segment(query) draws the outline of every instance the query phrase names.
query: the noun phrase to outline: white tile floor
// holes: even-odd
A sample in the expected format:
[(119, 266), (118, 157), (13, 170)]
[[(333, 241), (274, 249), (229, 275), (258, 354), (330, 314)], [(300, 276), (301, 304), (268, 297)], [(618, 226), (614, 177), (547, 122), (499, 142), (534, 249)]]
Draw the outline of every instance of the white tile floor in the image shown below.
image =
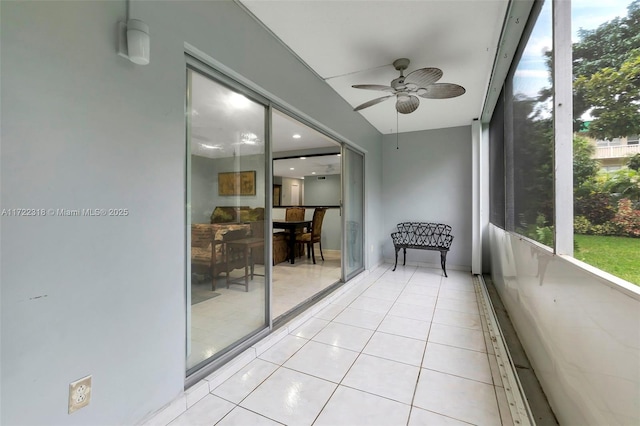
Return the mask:
[[(476, 293), (471, 274), (453, 271), (445, 279), (437, 269), (406, 266), (391, 272), (390, 265), (384, 265), (354, 284), (347, 284), (339, 296), (298, 326), (299, 319), (272, 334), (271, 339), (278, 342), (264, 350), (268, 343), (254, 346), (251, 353), (236, 361), (235, 375), (214, 374), (187, 391), (187, 410), (176, 418), (158, 416), (147, 424), (192, 425), (386, 425), (513, 425), (504, 389), (496, 368), (494, 351), (486, 346), (487, 328), (476, 298)], [(193, 403), (196, 394), (205, 396)]]
[[(226, 280), (224, 274), (218, 277), (216, 292), (218, 296), (191, 306), (190, 354), (187, 360), (187, 368), (191, 368), (247, 335), (264, 326), (265, 293), (263, 276), (256, 275), (249, 283), (249, 291), (245, 291), (244, 285), (231, 284), (229, 289), (226, 288)], [(340, 251), (332, 250), (324, 250), (324, 262), (317, 256), (315, 265), (305, 257), (297, 258), (294, 265), (284, 261), (273, 267), (273, 284), (272, 307), (274, 319), (282, 315), (329, 286), (339, 281), (341, 276)], [(231, 272), (231, 277), (237, 279), (244, 276), (244, 270), (238, 269)], [(264, 275), (264, 266), (256, 264), (255, 273)]]

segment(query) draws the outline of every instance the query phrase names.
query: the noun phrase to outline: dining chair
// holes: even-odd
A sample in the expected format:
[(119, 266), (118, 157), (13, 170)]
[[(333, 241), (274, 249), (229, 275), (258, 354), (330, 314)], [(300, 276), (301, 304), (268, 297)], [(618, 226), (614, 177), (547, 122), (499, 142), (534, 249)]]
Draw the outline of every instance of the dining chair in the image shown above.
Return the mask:
[[(227, 231), (222, 238), (223, 244), (222, 248), (224, 260), (224, 272), (226, 272), (226, 284), (228, 289), (230, 284), (234, 283), (230, 281), (229, 273), (235, 269), (245, 269), (243, 278), (246, 291), (248, 291), (247, 274), (247, 261), (245, 247), (233, 246), (228, 243), (243, 239), (247, 237), (247, 230), (245, 229)], [(253, 275), (251, 277), (253, 280)]]
[[(305, 208), (301, 207), (289, 207), (285, 209), (285, 220), (290, 221), (301, 221), (305, 219)], [(295, 256), (297, 253), (297, 257), (301, 257), (304, 253), (304, 244), (297, 244)], [(301, 231), (298, 231), (297, 234), (301, 234)]]
[(313, 259), (313, 264), (316, 264), (315, 257), (314, 244), (319, 243), (321, 257), (324, 262), (322, 250), (321, 238), (321, 234), (323, 219), (328, 208), (318, 207), (320, 208), (315, 208), (313, 215), (311, 228), (310, 232), (302, 233), (296, 236), (296, 242), (308, 245), (307, 246), (307, 255)]
[(285, 211), (285, 220), (290, 221), (300, 220), (304, 220), (305, 214), (305, 208), (299, 207), (288, 207)]

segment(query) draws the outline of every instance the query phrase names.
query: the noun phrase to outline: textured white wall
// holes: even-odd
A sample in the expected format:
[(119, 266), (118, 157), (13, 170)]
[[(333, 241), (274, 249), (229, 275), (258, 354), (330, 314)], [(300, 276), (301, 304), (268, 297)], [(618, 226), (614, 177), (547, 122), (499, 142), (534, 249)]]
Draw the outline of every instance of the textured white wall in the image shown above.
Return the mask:
[[(318, 180), (316, 176), (305, 176), (305, 204), (319, 206), (330, 205), (334, 206), (340, 204), (341, 192), (341, 175), (326, 175), (324, 180)], [(337, 250), (341, 250), (342, 225), (341, 220), (340, 209), (335, 208), (327, 211), (323, 220), (322, 237), (322, 243), (323, 249)], [(306, 215), (310, 220), (313, 215), (313, 209), (307, 209)], [(319, 253), (317, 249), (315, 253)]]
[[(367, 150), (369, 178), (367, 209), (374, 212), (367, 236), (377, 246), (383, 241), (375, 213), (380, 207), (380, 134), (325, 84), (306, 69), (233, 2), (132, 2), (131, 15), (150, 24), (151, 64), (139, 67), (116, 55), (116, 24), (126, 16), (126, 2), (114, 1), (79, 2), (2, 2), (1, 97), (1, 159), (1, 208), (128, 208), (127, 217), (2, 217), (1, 260), (1, 424), (133, 424), (166, 404), (183, 391), (185, 368), (185, 73), (184, 42), (191, 44)], [(68, 383), (88, 374), (94, 375), (92, 404), (72, 415), (67, 414)], [(373, 263), (381, 256), (374, 252)]]
[[(399, 134), (399, 149), (396, 149), (396, 135), (385, 135), (383, 141), (383, 231), (385, 235), (383, 255), (386, 261), (395, 257), (393, 245), (389, 234), (395, 230), (397, 223), (407, 221), (420, 221), (444, 223), (452, 226), (453, 241), (451, 249), (447, 256), (447, 266), (470, 271), (472, 219), (471, 214), (472, 192), (472, 161), (471, 126), (459, 127)], [(439, 266), (440, 257), (437, 252), (417, 250), (407, 250), (407, 263), (413, 262), (432, 263)], [(402, 255), (400, 251), (398, 263), (402, 263)]]
[(595, 275), (572, 262), (534, 244), (490, 224), (489, 230), (491, 248), (492, 278), (530, 361), (560, 424), (565, 425), (640, 425), (640, 292), (630, 284), (628, 290)]
[(288, 206), (294, 205), (292, 200), (293, 196), (292, 188), (298, 185), (299, 196), (298, 194), (299, 199), (296, 205), (300, 205), (305, 204), (304, 196), (305, 192), (304, 191), (305, 187), (304, 186), (305, 182), (301, 179), (282, 177), (281, 180), (281, 201), (280, 205)]

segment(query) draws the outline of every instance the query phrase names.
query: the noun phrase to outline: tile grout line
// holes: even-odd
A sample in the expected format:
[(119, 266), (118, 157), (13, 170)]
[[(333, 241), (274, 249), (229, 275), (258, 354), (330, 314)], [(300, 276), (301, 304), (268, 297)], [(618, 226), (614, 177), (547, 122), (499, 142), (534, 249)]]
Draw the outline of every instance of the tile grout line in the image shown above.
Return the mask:
[[(362, 352), (373, 336), (378, 328), (376, 328), (363, 347), (358, 353), (357, 357), (356, 357), (347, 370), (338, 383), (336, 387), (314, 419), (311, 425), (315, 424), (318, 419), (326, 407), (333, 396), (341, 385), (349, 388), (351, 387), (342, 384), (345, 378), (349, 373), (355, 364), (362, 354)], [(366, 289), (359, 293), (358, 298), (365, 292), (376, 282), (377, 282), (380, 277), (377, 277), (373, 282), (368, 285)], [(342, 310), (342, 311), (351, 305), (353, 301)], [(332, 319), (330, 322), (331, 323), (335, 322)], [(343, 324), (338, 322), (337, 322), (337, 324)], [(384, 322), (384, 316), (382, 320)], [(347, 323), (342, 325), (348, 325)], [(334, 319), (337, 318), (338, 314)], [(376, 395), (380, 397), (382, 396)], [(386, 313), (385, 316), (386, 318)], [(320, 343), (322, 342), (317, 342)], [(331, 346), (333, 345), (328, 345)]]
[(425, 342), (425, 346), (420, 363), (420, 365), (417, 376), (411, 401), (410, 410), (409, 416), (407, 420), (407, 426), (408, 426), (414, 407), (415, 397), (417, 392), (417, 388), (422, 372), (425, 357), (429, 341), (429, 338), (433, 324), (433, 320), (435, 316), (435, 313), (439, 298), (442, 285), (442, 275), (438, 286), (438, 291), (436, 295), (436, 302), (434, 305), (432, 314), (429, 323), (429, 327), (427, 333)]
[[(308, 339), (303, 337), (293, 335), (292, 332), (301, 327), (309, 321), (315, 318), (313, 308), (308, 312), (304, 312), (302, 315), (304, 319), (297, 317), (291, 321), (291, 323), (286, 325), (284, 336), (272, 345), (269, 349), (274, 346), (286, 337), (290, 336), (306, 340), (306, 342), (291, 355), (280, 364), (275, 363), (261, 358), (258, 354), (252, 362), (256, 359), (261, 359), (262, 361), (269, 362), (277, 366), (277, 368), (263, 380), (238, 403), (234, 403), (236, 407), (244, 408), (256, 414), (269, 419), (277, 423), (281, 423), (276, 420), (257, 412), (241, 406), (240, 404), (245, 400), (269, 378), (275, 374), (278, 370), (285, 369), (295, 371), (301, 374), (309, 375), (311, 377), (318, 377), (285, 367), (284, 364), (290, 359), (312, 340), (312, 337)], [(318, 313), (329, 306), (333, 300), (337, 299), (342, 296), (345, 291), (344, 289), (326, 301), (322, 305), (315, 313)], [(337, 388), (336, 387), (323, 407), (324, 408)], [(218, 386), (220, 386), (229, 379), (227, 379)], [(322, 408), (318, 414), (318, 417), (322, 411)], [(222, 418), (227, 416), (233, 409)], [(316, 415), (314, 422), (318, 419)], [(221, 418), (216, 424), (223, 420)], [(213, 395), (213, 391), (209, 392)], [(296, 326), (292, 328), (293, 324)], [(323, 380), (327, 379), (317, 378)], [(329, 323), (333, 321), (331, 319)], [(316, 334), (320, 332), (319, 330)]]
[[(365, 284), (364, 277), (349, 285), (345, 285), (329, 297), (317, 305), (302, 313), (283, 328), (283, 332), (272, 335), (262, 340), (273, 340), (263, 345), (257, 343), (249, 349), (253, 349), (254, 354), (251, 360), (242, 366), (238, 366), (237, 370), (230, 374), (227, 378), (223, 380), (213, 389), (207, 393), (231, 403), (235, 406), (221, 418), (218, 423), (228, 416), (236, 407), (240, 407), (258, 415), (274, 421), (277, 421), (257, 412), (241, 406), (240, 404), (254, 392), (258, 387), (279, 370), (284, 369), (294, 371), (298, 371), (284, 366), (284, 364), (289, 360), (305, 346), (319, 333), (327, 326), (332, 323), (365, 329), (373, 332), (360, 351), (353, 351), (358, 353), (357, 357), (344, 374), (331, 394), (318, 413), (313, 421), (315, 423), (337, 390), (340, 385), (348, 388), (353, 389), (375, 396), (409, 406), (409, 414), (407, 420), (409, 422), (414, 405), (413, 405), (421, 372), (429, 337), (432, 330), (433, 320), (435, 316), (435, 311), (441, 296), (442, 284), (443, 278), (440, 276), (437, 293), (435, 299), (436, 299), (430, 319), (426, 337), (425, 346), (420, 363), (418, 367), (418, 376), (415, 383), (412, 398), (409, 404), (390, 398), (380, 395), (348, 386), (342, 384), (345, 378), (351, 370), (358, 359), (362, 354), (378, 358), (397, 362), (403, 364), (401, 361), (392, 360), (374, 355), (365, 354), (363, 351), (377, 332), (385, 334), (401, 336), (390, 332), (379, 331), (380, 326), (385, 319), (392, 316), (389, 309), (384, 314), (379, 324), (373, 329), (337, 322), (335, 320), (340, 313), (334, 315), (332, 320), (321, 319), (328, 323), (309, 338), (302, 337), (306, 342), (284, 361), (280, 364), (260, 358), (261, 355), (287, 336), (300, 337), (293, 334), (292, 333), (314, 318), (322, 311), (334, 305), (343, 308), (339, 311), (342, 312), (356, 300), (361, 297), (367, 297), (362, 295), (381, 280), (384, 274), (389, 271), (388, 267), (385, 272), (379, 275), (372, 281)], [(214, 394), (213, 391), (252, 362), (256, 359), (260, 359), (263, 361), (276, 365), (276, 369), (265, 378), (250, 392), (238, 403), (233, 402)], [(415, 275), (417, 268), (406, 281), (395, 281), (402, 284), (402, 289), (399, 293), (392, 301), (392, 307), (398, 300), (405, 291), (411, 280)], [(356, 297), (345, 306), (335, 305), (335, 302), (352, 290)], [(227, 366), (229, 370), (235, 370), (236, 368), (232, 360)], [(306, 375), (330, 382), (329, 380), (306, 373), (299, 372)], [(353, 309), (371, 312), (376, 312), (363, 309), (351, 307)], [(334, 346), (323, 342), (315, 342), (329, 346)], [(402, 336), (409, 339), (421, 341), (419, 339)], [(262, 350), (257, 346), (266, 346), (266, 349)], [(482, 315), (480, 315), (481, 322), (483, 320)], [(472, 351), (472, 349), (460, 348)], [(203, 378), (203, 381), (207, 382), (209, 381)], [(485, 339), (485, 346), (488, 344)], [(483, 334), (485, 330), (481, 330)], [(478, 299), (475, 300), (478, 304)], [(272, 336), (272, 339), (267, 338)], [(343, 349), (352, 351), (346, 348)], [(256, 353), (260, 351), (260, 354)]]
[[(378, 330), (380, 326), (389, 315), (390, 308), (384, 315), (382, 319), (370, 337), (360, 353), (354, 364), (363, 352), (367, 345), (371, 340), (375, 334)], [(398, 299), (402, 294), (411, 278), (415, 273), (415, 269), (411, 276), (404, 284), (400, 292), (393, 301), (392, 307), (396, 303)], [(413, 394), (411, 401), (409, 405), (409, 412), (407, 418), (407, 424), (409, 422), (413, 405)], [(420, 367), (418, 367), (418, 378), (420, 371)], [(379, 276), (374, 283), (378, 281), (380, 278)], [(375, 396), (386, 398), (380, 395)], [(414, 396), (415, 394), (415, 385), (414, 387)], [(365, 392), (374, 395), (376, 395), (369, 392)], [(388, 268), (386, 272), (390, 271)], [(347, 376), (348, 372), (343, 378)], [(417, 385), (417, 378), (416, 380), (416, 387)], [(397, 401), (395, 401), (401, 403), (403, 402)], [(350, 367), (349, 371), (352, 369)], [(387, 398), (391, 400), (393, 399)], [(426, 341), (425, 346), (426, 348)]]
[[(262, 414), (249, 409), (240, 405), (244, 401), (261, 385), (269, 378), (279, 370), (282, 366), (277, 364), (270, 361), (264, 360), (256, 357), (255, 359), (250, 362), (251, 363), (258, 359), (265, 362), (275, 365), (277, 368), (266, 377), (252, 390), (243, 398), (237, 403), (234, 402), (213, 393), (214, 390), (221, 386), (233, 376), (223, 382), (209, 393), (213, 395), (224, 400), (232, 403), (236, 406), (231, 410), (222, 418), (216, 424), (220, 422), (236, 408), (239, 407), (255, 413), (263, 417), (269, 418), (270, 420), (277, 421)], [(243, 370), (239, 369), (234, 375)]]
[[(370, 271), (366, 271), (338, 288), (316, 304), (300, 314), (282, 329), (271, 333), (252, 345), (199, 382), (205, 382), (208, 389), (207, 395), (218, 396), (212, 394), (212, 391), (254, 360), (289, 334), (290, 328), (293, 324), (301, 325), (309, 319), (313, 318), (315, 314), (327, 307), (349, 290), (356, 287), (376, 270), (383, 268), (383, 263)], [(179, 407), (161, 424), (168, 425), (183, 414), (189, 410), (187, 391), (183, 391), (180, 395), (156, 411), (149, 414), (141, 420), (140, 425), (156, 425), (155, 420), (170, 412), (175, 407)], [(255, 353), (247, 363), (239, 366), (237, 361), (251, 350)], [(212, 389), (211, 384), (219, 377), (229, 375)], [(191, 406), (202, 400), (204, 396), (193, 402)], [(265, 349), (258, 352), (261, 346), (269, 345)], [(381, 276), (383, 271), (374, 282)]]
[[(378, 397), (386, 399), (403, 404), (402, 402), (366, 391), (348, 386), (343, 384), (343, 382), (357, 361), (363, 353), (364, 350), (375, 334), (377, 332), (380, 325), (388, 315), (389, 309), (384, 315), (377, 327), (373, 330), (367, 329), (373, 332), (358, 354), (358, 355), (342, 377), (330, 397), (325, 403), (311, 425), (315, 423), (339, 387), (343, 386), (347, 388), (362, 392)], [(368, 285), (366, 289), (359, 293), (358, 297), (360, 297), (378, 281), (382, 275), (381, 275)], [(392, 302), (395, 304), (402, 293), (402, 290)], [(411, 405), (409, 405), (409, 414), (407, 421), (408, 423), (411, 411)], [(345, 309), (349, 307), (356, 300), (354, 299), (350, 304), (345, 307)], [(353, 326), (353, 325), (336, 322), (338, 324), (348, 325)], [(408, 282), (403, 285), (403, 291)], [(364, 327), (357, 327), (360, 328), (365, 329)], [(351, 309), (357, 309), (356, 307)]]

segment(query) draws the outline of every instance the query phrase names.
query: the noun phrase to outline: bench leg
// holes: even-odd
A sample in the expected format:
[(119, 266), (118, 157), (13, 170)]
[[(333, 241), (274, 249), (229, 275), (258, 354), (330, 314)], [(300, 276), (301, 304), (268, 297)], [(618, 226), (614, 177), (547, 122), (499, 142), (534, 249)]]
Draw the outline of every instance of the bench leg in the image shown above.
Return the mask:
[(446, 256), (447, 252), (445, 251), (441, 251), (441, 266), (444, 272), (445, 277), (449, 277), (448, 276), (446, 272)]
[(406, 248), (403, 248), (403, 266), (407, 265), (406, 264)]
[(395, 247), (395, 263), (394, 267), (392, 271), (395, 271), (397, 266), (398, 254), (398, 253), (400, 249), (399, 247)]

